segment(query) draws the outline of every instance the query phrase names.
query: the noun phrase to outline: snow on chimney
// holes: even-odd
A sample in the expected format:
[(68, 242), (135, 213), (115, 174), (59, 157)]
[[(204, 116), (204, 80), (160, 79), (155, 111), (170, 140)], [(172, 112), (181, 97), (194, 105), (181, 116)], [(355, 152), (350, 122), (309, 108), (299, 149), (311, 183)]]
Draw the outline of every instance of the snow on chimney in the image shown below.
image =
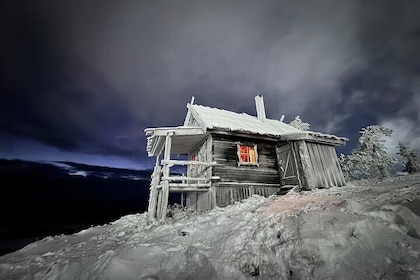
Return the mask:
[(267, 118), (266, 117), (264, 102), (263, 97), (261, 95), (257, 95), (255, 98), (256, 109), (257, 113), (257, 118), (262, 121), (263, 121)]

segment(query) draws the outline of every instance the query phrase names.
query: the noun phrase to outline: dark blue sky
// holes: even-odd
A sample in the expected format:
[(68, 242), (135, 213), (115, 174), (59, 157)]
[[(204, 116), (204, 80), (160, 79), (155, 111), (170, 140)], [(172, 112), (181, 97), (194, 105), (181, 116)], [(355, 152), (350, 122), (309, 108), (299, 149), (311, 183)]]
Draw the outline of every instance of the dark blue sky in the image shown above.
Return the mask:
[(370, 124), (383, 124), (395, 130), (391, 149), (400, 140), (420, 150), (420, 30), (420, 1), (182, 1), (3, 1), (0, 5), (1, 50), (0, 103), (0, 158), (16, 158), (50, 160), (66, 160), (112, 166), (146, 168), (151, 163), (146, 156), (144, 127), (181, 125), (186, 113), (186, 104), (194, 94), (198, 104), (255, 114), (253, 98), (257, 93), (264, 96), (268, 118), (278, 118), (284, 114), (288, 123), (297, 115), (311, 124), (312, 130), (344, 136), (351, 140), (344, 152), (348, 151), (356, 145), (359, 129)]

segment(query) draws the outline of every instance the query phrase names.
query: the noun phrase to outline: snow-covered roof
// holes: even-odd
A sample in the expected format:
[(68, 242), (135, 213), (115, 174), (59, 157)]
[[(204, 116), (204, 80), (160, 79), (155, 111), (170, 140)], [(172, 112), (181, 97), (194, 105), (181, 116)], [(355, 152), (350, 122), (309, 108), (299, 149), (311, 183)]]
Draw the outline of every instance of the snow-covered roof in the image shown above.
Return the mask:
[(252, 116), (245, 113), (238, 113), (221, 109), (213, 108), (205, 106), (193, 104), (188, 104), (187, 107), (189, 111), (187, 118), (193, 118), (203, 130), (222, 130), (236, 132), (240, 132), (252, 134), (256, 134), (266, 136), (273, 136), (277, 138), (287, 140), (310, 139), (315, 141), (321, 139), (327, 142), (334, 142), (339, 145), (345, 144), (345, 142), (349, 139), (342, 137), (310, 131), (302, 131), (279, 120), (267, 119), (268, 118), (262, 120), (255, 116)]
[(261, 107), (262, 113), (260, 117), (249, 115), (245, 113), (238, 113), (226, 110), (193, 104), (193, 98), (191, 103), (187, 105), (188, 111), (183, 126), (173, 127), (147, 128), (145, 130), (147, 137), (147, 150), (149, 156), (157, 155), (161, 151), (168, 133), (172, 133), (172, 152), (183, 153), (187, 152), (190, 148), (197, 144), (212, 130), (224, 131), (255, 135), (265, 136), (279, 140), (306, 140), (310, 141), (321, 142), (332, 145), (343, 145), (349, 139), (311, 131), (302, 131), (294, 127), (279, 120), (269, 119), (265, 117), (265, 112), (263, 106)]
[(303, 132), (289, 125), (279, 121), (270, 119), (261, 120), (254, 116), (249, 115), (245, 113), (238, 113), (230, 111), (198, 105), (194, 105), (188, 104), (187, 106), (193, 116), (199, 123), (201, 127), (207, 130), (214, 129), (219, 129), (238, 132), (242, 132), (270, 136), (278, 136), (290, 134), (302, 134)]

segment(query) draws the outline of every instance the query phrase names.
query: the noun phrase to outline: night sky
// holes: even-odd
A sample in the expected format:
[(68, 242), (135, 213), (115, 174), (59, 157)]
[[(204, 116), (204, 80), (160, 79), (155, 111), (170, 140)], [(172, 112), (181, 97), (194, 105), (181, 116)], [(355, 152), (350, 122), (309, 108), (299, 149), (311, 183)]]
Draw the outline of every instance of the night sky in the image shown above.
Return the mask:
[(420, 149), (420, 1), (244, 1), (39, 1), (2, 1), (0, 5), (1, 52), (0, 99), (0, 158), (17, 158), (35, 160), (66, 160), (100, 165), (141, 169), (150, 167), (153, 161), (146, 156), (144, 128), (182, 125), (191, 96), (195, 96), (195, 103), (255, 115), (254, 95), (264, 95), (267, 117), (278, 120), (283, 113), (288, 123), (297, 115), (311, 124), (311, 130), (347, 137), (351, 140), (343, 151), (348, 152), (356, 145), (360, 129), (370, 124), (381, 124), (394, 129), (394, 142), (388, 144), (391, 149), (400, 140), (416, 149)]

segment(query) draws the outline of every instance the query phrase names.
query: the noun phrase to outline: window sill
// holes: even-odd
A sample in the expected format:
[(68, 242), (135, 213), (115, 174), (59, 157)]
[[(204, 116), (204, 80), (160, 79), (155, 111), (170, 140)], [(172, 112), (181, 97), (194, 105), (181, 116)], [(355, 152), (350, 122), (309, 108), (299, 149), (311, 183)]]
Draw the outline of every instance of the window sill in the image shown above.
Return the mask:
[(239, 165), (237, 166), (254, 166), (259, 167), (259, 164), (257, 163), (240, 162), (236, 163)]

